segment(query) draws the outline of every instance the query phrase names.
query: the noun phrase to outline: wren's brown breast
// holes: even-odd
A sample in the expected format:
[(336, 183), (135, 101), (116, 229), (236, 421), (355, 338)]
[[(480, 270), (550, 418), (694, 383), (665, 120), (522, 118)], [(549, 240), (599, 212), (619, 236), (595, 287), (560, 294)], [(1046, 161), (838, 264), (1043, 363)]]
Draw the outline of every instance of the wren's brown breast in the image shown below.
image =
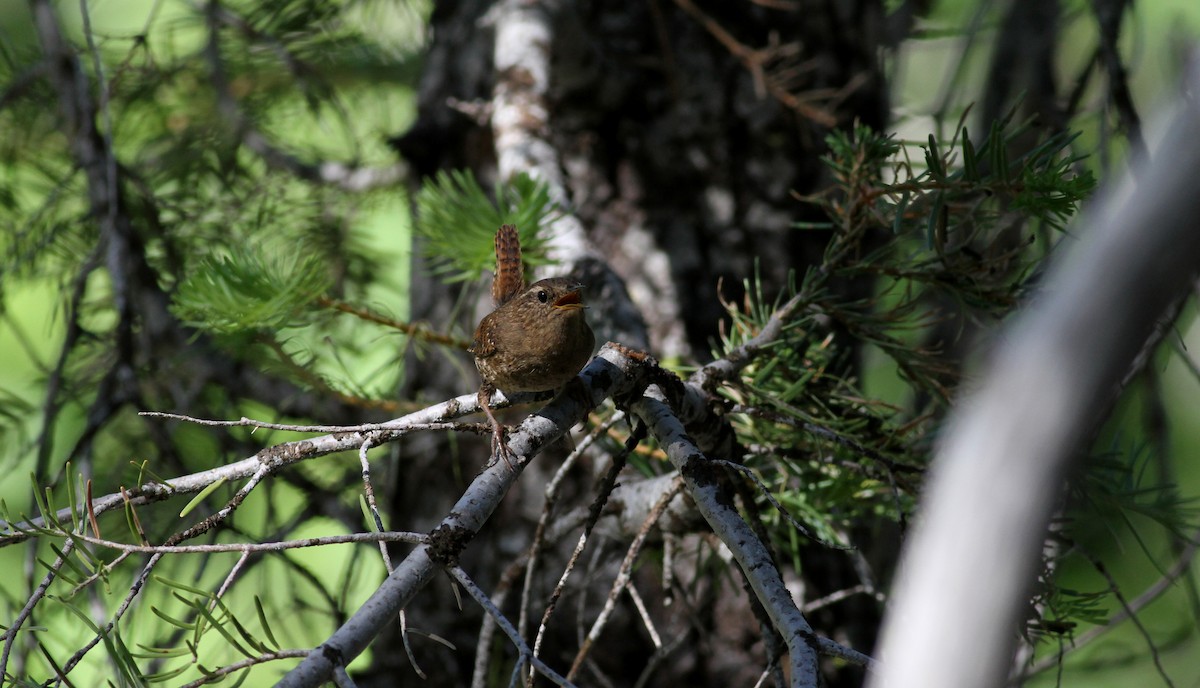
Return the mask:
[(567, 278), (557, 277), (536, 282), (485, 317), (478, 325), (470, 351), (483, 380), (494, 387), (508, 393), (556, 390), (576, 375), (591, 357), (595, 337), (585, 318), (579, 284)]

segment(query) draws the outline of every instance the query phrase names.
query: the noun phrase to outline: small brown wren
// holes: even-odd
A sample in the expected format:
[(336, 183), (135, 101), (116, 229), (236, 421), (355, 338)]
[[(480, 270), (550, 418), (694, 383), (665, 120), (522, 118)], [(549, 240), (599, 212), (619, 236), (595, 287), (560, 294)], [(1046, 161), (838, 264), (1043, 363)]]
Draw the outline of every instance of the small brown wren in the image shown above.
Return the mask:
[(545, 279), (525, 287), (517, 229), (505, 224), (496, 233), (495, 242), (497, 269), (492, 291), (497, 308), (482, 319), (476, 330), (470, 351), (482, 378), (478, 399), (493, 428), (493, 452), (499, 452), (511, 468), (510, 452), (504, 440), (504, 428), (496, 419), (488, 404), (491, 393), (498, 389), (507, 393), (548, 391), (560, 388), (575, 376), (590, 359), (595, 337), (586, 321), (581, 294), (582, 285), (563, 277)]

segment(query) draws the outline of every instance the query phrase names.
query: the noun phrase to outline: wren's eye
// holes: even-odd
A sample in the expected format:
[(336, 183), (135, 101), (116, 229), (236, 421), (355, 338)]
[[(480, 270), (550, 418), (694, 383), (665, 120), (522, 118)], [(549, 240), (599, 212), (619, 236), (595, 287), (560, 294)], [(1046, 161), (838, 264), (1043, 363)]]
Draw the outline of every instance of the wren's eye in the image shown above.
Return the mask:
[(545, 290), (539, 290), (537, 293), (537, 297), (540, 303), (547, 303), (549, 299), (549, 293)]

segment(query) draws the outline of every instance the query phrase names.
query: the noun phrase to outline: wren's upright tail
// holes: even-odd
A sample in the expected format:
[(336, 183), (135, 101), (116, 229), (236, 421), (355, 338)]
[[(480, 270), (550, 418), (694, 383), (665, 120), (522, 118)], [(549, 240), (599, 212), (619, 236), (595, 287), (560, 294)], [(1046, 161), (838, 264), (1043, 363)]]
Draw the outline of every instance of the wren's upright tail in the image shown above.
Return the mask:
[(496, 270), (492, 286), (492, 294), (496, 307), (502, 305), (525, 289), (524, 271), (518, 229), (512, 225), (502, 225), (495, 234)]

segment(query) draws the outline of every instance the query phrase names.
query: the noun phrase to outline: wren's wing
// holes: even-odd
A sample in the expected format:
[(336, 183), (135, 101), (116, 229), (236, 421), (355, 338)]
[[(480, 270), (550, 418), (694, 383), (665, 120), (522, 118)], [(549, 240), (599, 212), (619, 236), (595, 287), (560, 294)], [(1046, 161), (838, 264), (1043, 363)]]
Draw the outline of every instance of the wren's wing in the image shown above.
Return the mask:
[(476, 330), (472, 343), (467, 350), (470, 353), (477, 359), (484, 359), (496, 354), (496, 348), (494, 338), (490, 333), (493, 329), (487, 324), (491, 318), (491, 313), (480, 322)]
[(503, 225), (497, 230), (494, 241), (497, 264), (496, 271), (492, 287), (492, 295), (496, 306), (502, 305), (518, 294), (525, 288), (524, 269), (521, 253), (518, 229), (512, 225)]

